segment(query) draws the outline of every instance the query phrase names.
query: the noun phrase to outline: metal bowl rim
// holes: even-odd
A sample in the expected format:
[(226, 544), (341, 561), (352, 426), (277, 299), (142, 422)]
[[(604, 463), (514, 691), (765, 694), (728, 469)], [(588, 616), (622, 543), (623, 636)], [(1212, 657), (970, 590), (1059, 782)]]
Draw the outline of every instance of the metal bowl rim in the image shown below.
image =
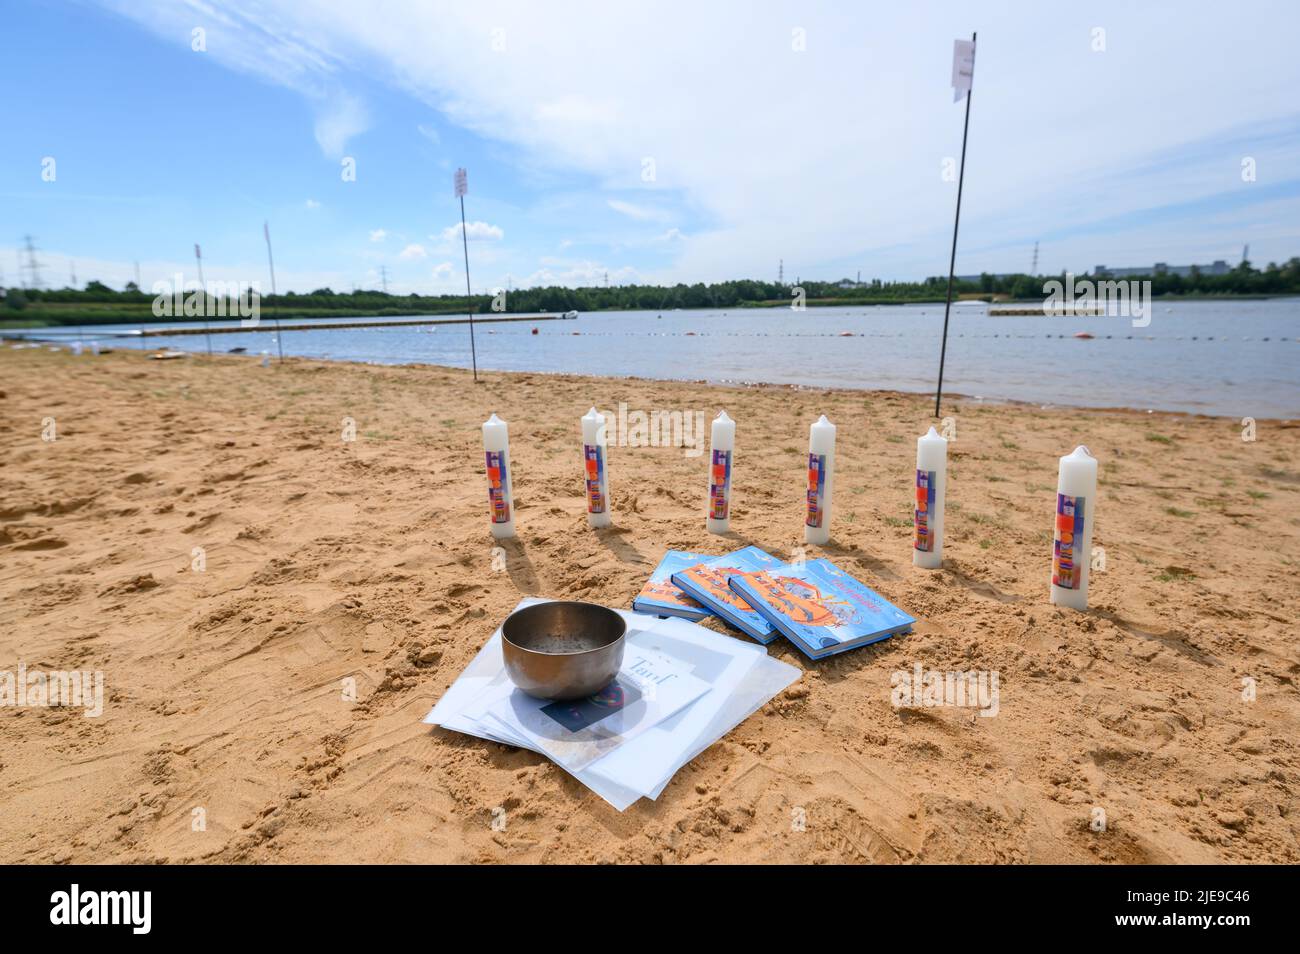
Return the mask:
[[(542, 657), (573, 657), (606, 650), (625, 639), (627, 632), (627, 622), (621, 614), (611, 608), (599, 604), (573, 600), (555, 600), (535, 604), (512, 612), (502, 624), (502, 641), (520, 651)], [(506, 625), (514, 617), (537, 607), (551, 605), (572, 605), (599, 609), (613, 615), (619, 622), (621, 631), (614, 639), (605, 644), (581, 651), (560, 653), (545, 652), (518, 644), (508, 637), (505, 630)]]

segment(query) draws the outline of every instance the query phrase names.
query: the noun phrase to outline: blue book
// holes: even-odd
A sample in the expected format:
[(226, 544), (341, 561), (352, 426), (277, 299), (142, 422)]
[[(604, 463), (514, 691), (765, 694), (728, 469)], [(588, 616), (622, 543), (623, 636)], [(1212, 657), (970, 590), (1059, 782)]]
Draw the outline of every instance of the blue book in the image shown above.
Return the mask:
[(783, 566), (779, 560), (754, 545), (727, 555), (707, 559), (672, 574), (670, 579), (683, 591), (730, 625), (763, 644), (771, 643), (779, 634), (769, 622), (731, 589), (728, 581), (735, 574), (748, 572), (752, 573)]
[(827, 560), (818, 558), (799, 565), (782, 565), (762, 571), (736, 574), (730, 577), (729, 586), (751, 607), (810, 658), (819, 659), (882, 640), (897, 633), (909, 630), (915, 619)]
[(699, 621), (711, 615), (710, 611), (679, 589), (671, 580), (671, 574), (712, 558), (707, 555), (674, 550), (668, 550), (647, 582), (633, 602), (632, 607), (635, 612), (659, 616), (674, 616), (693, 621)]

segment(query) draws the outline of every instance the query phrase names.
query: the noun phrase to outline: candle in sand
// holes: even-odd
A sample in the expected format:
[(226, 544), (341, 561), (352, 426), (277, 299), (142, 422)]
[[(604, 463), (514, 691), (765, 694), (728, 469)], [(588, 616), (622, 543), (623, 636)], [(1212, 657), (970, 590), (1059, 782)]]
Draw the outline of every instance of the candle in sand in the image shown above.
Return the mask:
[(1098, 463), (1085, 446), (1080, 445), (1071, 454), (1060, 459), (1056, 505), (1051, 588), (1051, 603), (1078, 610), (1086, 610), (1091, 554), (1091, 546), (1095, 509)]
[(723, 409), (712, 422), (711, 435), (708, 506), (706, 524), (709, 531), (716, 534), (726, 534), (729, 529), (732, 459), (734, 446), (735, 424)]
[(931, 427), (926, 435), (918, 438), (915, 479), (914, 540), (913, 563), (917, 566), (929, 569), (939, 568), (942, 564), (943, 535), (945, 508), (947, 440)]
[(508, 425), (494, 414), (482, 426), (486, 465), (492, 536), (498, 538), (506, 538), (515, 536), (514, 529), (512, 481), (510, 474)]
[(807, 543), (823, 545), (829, 542), (832, 505), (836, 427), (823, 415), (810, 428), (806, 502), (805, 539)]
[(609, 526), (611, 521), (608, 487), (606, 418), (593, 407), (581, 420), (584, 467), (584, 482), (589, 526), (593, 528)]

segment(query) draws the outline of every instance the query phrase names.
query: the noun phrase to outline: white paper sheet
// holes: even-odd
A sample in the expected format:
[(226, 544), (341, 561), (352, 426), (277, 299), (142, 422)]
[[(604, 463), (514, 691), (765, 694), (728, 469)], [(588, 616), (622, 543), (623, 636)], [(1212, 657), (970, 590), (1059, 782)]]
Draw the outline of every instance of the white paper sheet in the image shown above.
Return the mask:
[(564, 702), (536, 698), (516, 688), (503, 671), (467, 708), (463, 715), (480, 724), (504, 729), (508, 734), (526, 740), (527, 747), (543, 753), (567, 771), (578, 772), (607, 754), (625, 745), (709, 692), (711, 686), (690, 674), (690, 666), (675, 658), (645, 648), (644, 641), (650, 634), (632, 631), (625, 640), (623, 664), (615, 681), (588, 699)]
[[(656, 799), (677, 771), (801, 676), (801, 670), (769, 657), (763, 646), (720, 634), (681, 619), (653, 619), (640, 614), (619, 611), (629, 623), (628, 649), (659, 652), (683, 662), (695, 677), (710, 685), (709, 691), (667, 718), (571, 774), (622, 812), (641, 795)], [(540, 751), (505, 724), (486, 718), (478, 721), (468, 713), (496, 679), (505, 677), (498, 629), (425, 718), (426, 723), (528, 749)], [(545, 601), (531, 598), (523, 600), (515, 609)]]

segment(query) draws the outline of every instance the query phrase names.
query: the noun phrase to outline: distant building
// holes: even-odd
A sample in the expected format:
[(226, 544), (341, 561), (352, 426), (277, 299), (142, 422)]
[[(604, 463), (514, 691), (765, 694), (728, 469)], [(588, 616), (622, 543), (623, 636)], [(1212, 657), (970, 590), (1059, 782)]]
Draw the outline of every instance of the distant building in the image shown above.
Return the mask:
[(1159, 262), (1147, 267), (1109, 268), (1104, 265), (1096, 265), (1091, 273), (1096, 276), (1119, 277), (1172, 274), (1184, 277), (1190, 276), (1194, 268), (1204, 275), (1227, 275), (1232, 269), (1225, 260), (1215, 260), (1211, 265), (1192, 265), (1180, 266)]
[[(972, 275), (960, 275), (954, 276), (956, 281), (969, 282), (978, 282), (982, 280), (984, 274), (976, 274)], [(1000, 280), (1013, 277), (1020, 273), (988, 273), (991, 278)]]
[[(1110, 268), (1104, 265), (1095, 265), (1091, 272), (1092, 276), (1117, 278), (1122, 277), (1171, 274), (1186, 277), (1190, 275), (1193, 268), (1197, 268), (1202, 275), (1224, 275), (1232, 271), (1232, 267), (1225, 260), (1216, 260), (1210, 265), (1171, 265), (1161, 262), (1142, 267)], [(964, 282), (979, 282), (983, 278), (983, 274), (955, 275), (956, 280)], [(989, 273), (994, 280), (1002, 280), (1014, 277), (1021, 273)]]

